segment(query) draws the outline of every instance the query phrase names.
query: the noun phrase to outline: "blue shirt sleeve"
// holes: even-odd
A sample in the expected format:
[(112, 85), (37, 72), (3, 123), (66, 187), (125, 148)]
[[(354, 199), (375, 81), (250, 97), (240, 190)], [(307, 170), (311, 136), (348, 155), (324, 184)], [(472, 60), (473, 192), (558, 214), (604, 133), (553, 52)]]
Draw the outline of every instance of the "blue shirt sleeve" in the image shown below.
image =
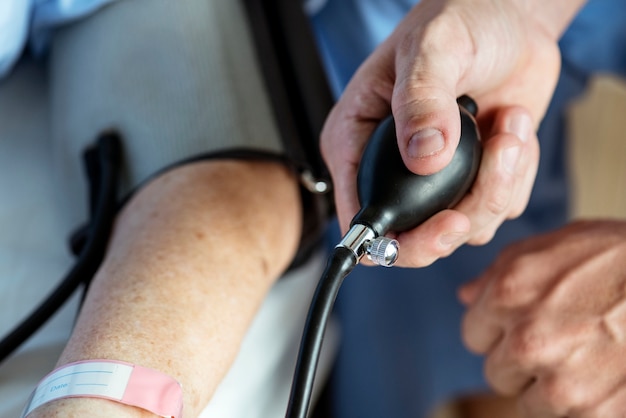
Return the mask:
[(29, 45), (35, 54), (40, 54), (44, 52), (48, 44), (51, 32), (54, 27), (79, 19), (94, 12), (103, 6), (115, 0), (0, 0), (0, 78), (7, 75), (20, 57), (25, 47)]
[(32, 0), (2, 0), (0, 3), (0, 77), (4, 77), (10, 70), (19, 57), (26, 41), (29, 27), (29, 19), (31, 14), (32, 4)]
[(575, 71), (583, 76), (593, 73), (609, 73), (624, 77), (626, 72), (626, 4), (623, 0), (589, 0), (572, 23), (560, 42), (563, 59), (563, 65)]
[(380, 43), (389, 35), (404, 16), (419, 0), (326, 0), (322, 5), (309, 14), (318, 44), (332, 88), (336, 96), (340, 95), (356, 69), (374, 49)]

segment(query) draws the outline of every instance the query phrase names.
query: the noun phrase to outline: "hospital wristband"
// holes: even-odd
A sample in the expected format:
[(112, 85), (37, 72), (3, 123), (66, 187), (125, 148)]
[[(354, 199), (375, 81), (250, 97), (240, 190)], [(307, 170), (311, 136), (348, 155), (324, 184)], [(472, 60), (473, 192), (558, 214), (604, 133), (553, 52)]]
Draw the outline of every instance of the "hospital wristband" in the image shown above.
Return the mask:
[(159, 416), (169, 418), (182, 418), (182, 388), (178, 381), (171, 377), (158, 371), (124, 362), (108, 360), (89, 360), (67, 364), (55, 370), (42, 379), (29, 398), (21, 417), (26, 418), (32, 411), (40, 406), (57, 399), (75, 397), (88, 397), (101, 398), (144, 409)]

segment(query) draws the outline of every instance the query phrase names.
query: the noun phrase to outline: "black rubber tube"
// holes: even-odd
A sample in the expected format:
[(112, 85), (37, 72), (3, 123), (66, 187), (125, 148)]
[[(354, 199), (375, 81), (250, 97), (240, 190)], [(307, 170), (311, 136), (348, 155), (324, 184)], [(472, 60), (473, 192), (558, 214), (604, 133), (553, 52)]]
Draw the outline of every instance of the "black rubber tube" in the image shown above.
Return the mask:
[(300, 348), (291, 389), (290, 397), (286, 414), (286, 418), (306, 418), (310, 402), (317, 365), (327, 324), (333, 309), (334, 303), (344, 278), (349, 274), (356, 265), (357, 261), (353, 251), (343, 247), (336, 247), (330, 256), (311, 302), (301, 341)]
[[(46, 299), (42, 304), (0, 341), (0, 364), (8, 357), (25, 341), (41, 327), (66, 301), (74, 292), (82, 282), (87, 285), (99, 267), (104, 256), (117, 208), (117, 169), (120, 157), (120, 140), (115, 134), (107, 134), (99, 139), (95, 152), (95, 161), (98, 166), (96, 180), (97, 186), (97, 191), (91, 200), (94, 211), (86, 244), (82, 251), (78, 260), (59, 285)], [(96, 175), (92, 170), (90, 176)]]

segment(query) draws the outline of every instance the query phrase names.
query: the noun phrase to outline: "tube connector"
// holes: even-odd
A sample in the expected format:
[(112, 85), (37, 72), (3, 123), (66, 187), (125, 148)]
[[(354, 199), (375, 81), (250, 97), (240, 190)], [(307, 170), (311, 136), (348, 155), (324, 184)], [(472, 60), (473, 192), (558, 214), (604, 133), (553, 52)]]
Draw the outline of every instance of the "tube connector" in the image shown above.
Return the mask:
[(339, 243), (336, 247), (345, 247), (353, 252), (357, 261), (364, 255), (366, 251), (365, 244), (376, 237), (376, 233), (370, 228), (361, 224), (354, 224)]
[(389, 267), (393, 265), (397, 259), (398, 255), (398, 241), (382, 236), (377, 237), (373, 229), (367, 226), (360, 224), (354, 224), (336, 247), (343, 247), (352, 251), (356, 258), (357, 262), (365, 255), (374, 263), (382, 266)]

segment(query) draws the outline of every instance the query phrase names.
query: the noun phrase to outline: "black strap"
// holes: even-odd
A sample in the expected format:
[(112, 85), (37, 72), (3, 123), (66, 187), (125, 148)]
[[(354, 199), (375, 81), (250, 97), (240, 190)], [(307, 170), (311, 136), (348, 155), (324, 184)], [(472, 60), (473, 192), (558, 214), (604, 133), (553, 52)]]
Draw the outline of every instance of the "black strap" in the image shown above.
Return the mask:
[(247, 11), (259, 62), (272, 103), (274, 115), (279, 128), (287, 154), (299, 165), (309, 167), (318, 179), (331, 179), (319, 151), (319, 137), (326, 117), (334, 103), (333, 97), (308, 18), (305, 14), (301, 0), (243, 0)]
[(307, 251), (315, 247), (322, 235), (329, 218), (334, 215), (334, 202), (332, 198), (330, 174), (320, 154), (319, 139), (324, 122), (334, 103), (333, 97), (308, 18), (305, 14), (301, 0), (243, 0), (246, 7), (259, 61), (271, 100), (274, 114), (287, 155), (299, 167), (303, 176), (311, 175), (329, 186), (325, 193), (319, 194), (306, 190), (301, 193), (305, 209), (300, 250), (293, 265), (297, 266), (309, 255)]
[(29, 338), (63, 305), (82, 283), (87, 284), (92, 278), (102, 262), (112, 229), (113, 222), (117, 211), (117, 205), (116, 201), (118, 180), (117, 176), (120, 159), (120, 141), (118, 135), (107, 133), (100, 137), (94, 147), (87, 150), (84, 155), (84, 162), (90, 186), (91, 218), (89, 228), (85, 230), (84, 242), (77, 261), (56, 289), (24, 320), (0, 341), (0, 363), (4, 360)]

